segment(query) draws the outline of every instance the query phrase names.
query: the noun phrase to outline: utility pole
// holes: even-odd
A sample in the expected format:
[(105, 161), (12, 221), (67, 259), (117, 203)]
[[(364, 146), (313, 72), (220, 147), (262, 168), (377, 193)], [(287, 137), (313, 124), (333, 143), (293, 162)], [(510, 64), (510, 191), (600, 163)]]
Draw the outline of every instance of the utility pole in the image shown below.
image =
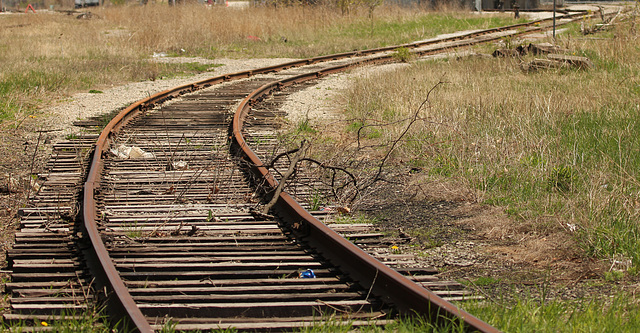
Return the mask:
[(556, 30), (556, 0), (554, 0), (553, 3), (553, 36), (554, 44), (555, 46)]

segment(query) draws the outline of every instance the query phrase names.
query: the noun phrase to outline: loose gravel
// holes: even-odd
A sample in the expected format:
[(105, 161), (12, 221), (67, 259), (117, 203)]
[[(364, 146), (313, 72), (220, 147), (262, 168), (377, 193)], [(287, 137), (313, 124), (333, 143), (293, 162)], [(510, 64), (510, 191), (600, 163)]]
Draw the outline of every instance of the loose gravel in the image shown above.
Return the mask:
[(292, 61), (293, 59), (278, 58), (270, 59), (245, 59), (241, 60), (231, 59), (217, 59), (213, 62), (207, 59), (171, 57), (160, 57), (153, 60), (164, 62), (197, 62), (222, 65), (213, 71), (187, 77), (130, 83), (104, 90), (100, 93), (78, 93), (72, 96), (70, 101), (63, 102), (42, 111), (48, 123), (43, 126), (56, 134), (56, 142), (70, 134), (78, 133), (79, 128), (72, 125), (74, 121), (86, 119), (108, 113), (131, 104), (156, 93), (178, 86), (195, 82), (216, 76), (279, 64), (285, 62)]

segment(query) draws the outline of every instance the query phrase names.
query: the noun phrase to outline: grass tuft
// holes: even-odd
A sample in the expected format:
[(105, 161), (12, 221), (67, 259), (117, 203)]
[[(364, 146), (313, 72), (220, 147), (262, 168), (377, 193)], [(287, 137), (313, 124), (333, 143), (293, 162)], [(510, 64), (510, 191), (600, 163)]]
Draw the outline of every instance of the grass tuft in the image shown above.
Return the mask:
[(10, 331), (46, 331), (66, 333), (79, 332), (90, 332), (95, 333), (127, 331), (119, 322), (110, 326), (106, 316), (100, 311), (94, 309), (90, 309), (84, 312), (80, 312), (73, 310), (63, 310), (56, 318), (52, 317), (44, 320), (36, 319), (14, 323), (4, 322), (0, 325), (0, 329)]

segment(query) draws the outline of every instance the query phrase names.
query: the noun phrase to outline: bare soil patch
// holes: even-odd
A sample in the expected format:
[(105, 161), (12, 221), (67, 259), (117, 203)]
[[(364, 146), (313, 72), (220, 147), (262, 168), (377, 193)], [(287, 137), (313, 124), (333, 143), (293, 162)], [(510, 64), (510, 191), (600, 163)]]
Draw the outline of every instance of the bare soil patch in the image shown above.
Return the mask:
[(413, 174), (408, 170), (394, 179), (395, 183), (384, 183), (363, 206), (362, 211), (377, 221), (382, 230), (410, 237), (406, 243), (397, 245), (402, 253), (414, 253), (423, 265), (434, 266), (442, 272), (437, 275), (442, 279), (460, 281), (489, 299), (499, 302), (520, 297), (549, 300), (553, 299), (564, 300), (595, 297), (608, 297), (623, 289), (638, 289), (634, 281), (605, 281), (603, 274), (610, 269), (605, 261), (585, 257), (577, 246), (574, 232), (553, 220), (523, 221), (507, 216), (503, 208), (479, 204), (474, 197), (474, 191), (461, 184), (447, 180), (437, 181), (426, 181), (423, 174)]

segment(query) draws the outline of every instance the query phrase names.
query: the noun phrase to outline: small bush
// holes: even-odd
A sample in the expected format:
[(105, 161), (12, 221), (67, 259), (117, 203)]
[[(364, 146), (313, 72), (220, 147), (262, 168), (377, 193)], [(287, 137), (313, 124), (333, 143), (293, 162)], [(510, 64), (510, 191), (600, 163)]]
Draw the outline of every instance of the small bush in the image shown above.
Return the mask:
[(407, 48), (406, 47), (403, 47), (396, 49), (392, 56), (398, 61), (407, 63), (414, 59), (415, 59), (415, 55)]

